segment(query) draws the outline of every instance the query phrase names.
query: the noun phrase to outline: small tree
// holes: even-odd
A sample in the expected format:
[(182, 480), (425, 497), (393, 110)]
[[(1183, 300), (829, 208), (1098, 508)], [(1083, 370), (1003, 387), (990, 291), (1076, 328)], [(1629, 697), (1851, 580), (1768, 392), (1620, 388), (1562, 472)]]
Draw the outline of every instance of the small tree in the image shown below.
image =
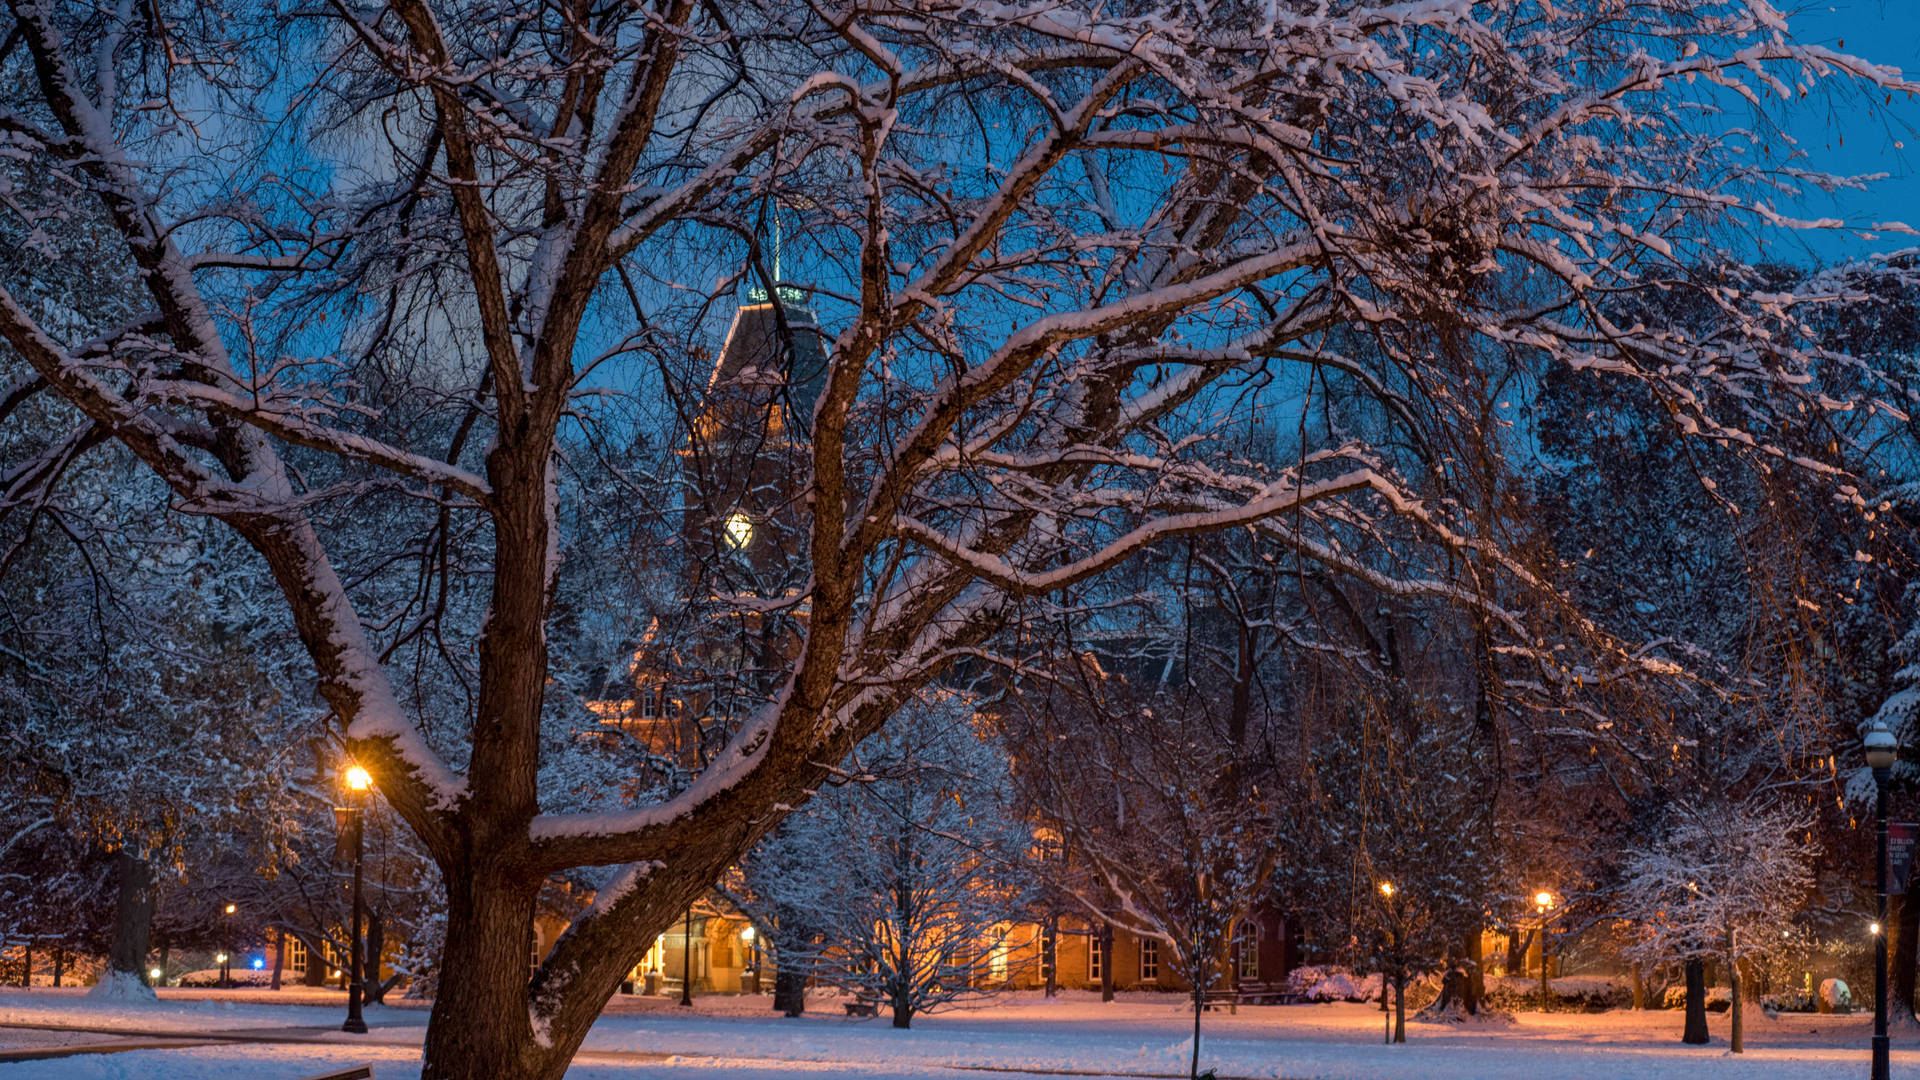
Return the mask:
[(805, 911), (810, 933), (789, 933), (774, 941), (781, 972), (798, 969), (865, 999), (889, 1003), (895, 1028), (908, 1028), (914, 1015), (965, 996), (1003, 988), (1015, 973), (1008, 931), (1034, 888), (1028, 870), (1031, 832), (1008, 811), (1007, 763), (1000, 748), (977, 732), (975, 714), (965, 697), (949, 692), (928, 694), (893, 727), (865, 741), (842, 783), (821, 794), (803, 815), (791, 820), (749, 858), (747, 872), (754, 904), (771, 911)]
[(1705, 1042), (1704, 987), (1699, 971), (1705, 959), (1718, 956), (1726, 960), (1732, 985), (1731, 1051), (1743, 1052), (1741, 960), (1762, 956), (1795, 933), (1793, 920), (1814, 881), (1808, 864), (1815, 851), (1807, 835), (1812, 820), (1802, 813), (1752, 798), (1718, 807), (1690, 801), (1679, 803), (1659, 837), (1651, 845), (1630, 850), (1622, 902), (1641, 935), (1629, 953), (1637, 963), (1676, 955), (1688, 963), (1687, 1035), (1683, 1041)]

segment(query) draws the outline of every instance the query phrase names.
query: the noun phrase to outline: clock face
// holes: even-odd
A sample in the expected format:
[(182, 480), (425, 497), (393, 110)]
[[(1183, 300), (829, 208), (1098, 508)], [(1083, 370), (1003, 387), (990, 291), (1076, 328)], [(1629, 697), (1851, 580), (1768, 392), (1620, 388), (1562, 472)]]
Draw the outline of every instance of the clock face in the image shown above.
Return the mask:
[(751, 518), (743, 512), (735, 512), (726, 519), (723, 526), (723, 538), (728, 547), (734, 550), (744, 550), (751, 542), (753, 536), (754, 528)]

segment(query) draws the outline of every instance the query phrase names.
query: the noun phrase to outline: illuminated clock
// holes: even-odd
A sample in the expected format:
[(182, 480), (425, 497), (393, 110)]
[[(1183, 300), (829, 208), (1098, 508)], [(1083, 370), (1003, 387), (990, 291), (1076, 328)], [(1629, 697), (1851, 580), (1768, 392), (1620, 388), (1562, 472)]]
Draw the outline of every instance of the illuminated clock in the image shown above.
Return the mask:
[(742, 550), (749, 546), (753, 538), (754, 526), (751, 518), (743, 512), (736, 511), (727, 518), (723, 526), (723, 538), (728, 547), (734, 550)]

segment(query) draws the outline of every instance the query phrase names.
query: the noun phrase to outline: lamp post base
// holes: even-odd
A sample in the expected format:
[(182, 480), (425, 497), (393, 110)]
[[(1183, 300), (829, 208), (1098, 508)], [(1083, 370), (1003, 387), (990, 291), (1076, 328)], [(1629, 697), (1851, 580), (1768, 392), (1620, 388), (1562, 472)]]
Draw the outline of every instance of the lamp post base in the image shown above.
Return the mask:
[(1890, 1075), (1889, 1060), (1890, 1038), (1884, 1035), (1875, 1035), (1872, 1039), (1872, 1053), (1871, 1080), (1889, 1080)]
[(368, 1028), (364, 1020), (357, 1018), (349, 1018), (343, 1024), (341, 1030), (349, 1033), (364, 1034), (368, 1032)]

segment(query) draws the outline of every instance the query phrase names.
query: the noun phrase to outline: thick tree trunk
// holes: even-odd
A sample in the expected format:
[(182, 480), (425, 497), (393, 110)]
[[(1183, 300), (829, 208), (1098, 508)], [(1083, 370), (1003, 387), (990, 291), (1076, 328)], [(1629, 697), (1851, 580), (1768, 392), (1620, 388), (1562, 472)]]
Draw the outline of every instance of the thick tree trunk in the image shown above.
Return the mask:
[(897, 1029), (909, 1029), (914, 1010), (911, 997), (903, 979), (893, 989), (891, 996), (892, 1026)]
[(286, 939), (285, 929), (275, 929), (275, 957), (270, 982), (270, 990), (279, 991), (282, 985)]
[(1916, 962), (1920, 957), (1920, 902), (1911, 902), (1910, 895), (1898, 897), (1899, 911), (1895, 920), (1893, 948), (1891, 959), (1891, 987), (1888, 1006), (1889, 1023), (1905, 1026), (1913, 1025), (1915, 1016)]
[(302, 980), (303, 984), (310, 987), (319, 987), (324, 985), (328, 974), (328, 967), (324, 953), (318, 946), (318, 941), (306, 941), (308, 947), (307, 956), (307, 964)]
[(1632, 1000), (1631, 1005), (1632, 1010), (1643, 1010), (1648, 1008), (1647, 997), (1647, 989), (1644, 971), (1636, 962), (1631, 969)]
[(781, 960), (776, 970), (773, 1008), (789, 1017), (800, 1017), (805, 1011), (806, 973), (796, 961)]
[(1057, 969), (1058, 955), (1058, 917), (1050, 915), (1046, 923), (1044, 947), (1046, 954), (1046, 974), (1044, 991), (1047, 998), (1054, 998), (1058, 992), (1058, 973)]
[(365, 1004), (384, 1004), (385, 985), (381, 976), (381, 962), (384, 952), (384, 921), (381, 914), (369, 912), (366, 926), (362, 968), (364, 974), (363, 989), (363, 1000)]
[(1731, 996), (1730, 1019), (1730, 1053), (1743, 1053), (1743, 982), (1737, 960), (1730, 956), (1729, 961)]
[(1510, 932), (1508, 936), (1509, 946), (1506, 959), (1506, 974), (1511, 977), (1523, 976), (1526, 972), (1526, 956), (1531, 946), (1533, 938), (1533, 931), (1521, 932), (1516, 930)]
[(154, 995), (147, 982), (146, 963), (152, 929), (155, 899), (150, 865), (124, 846), (118, 854), (119, 889), (116, 903), (114, 927), (109, 947), (107, 970), (89, 996), (120, 998), (152, 999)]
[(1702, 960), (1696, 957), (1687, 959), (1685, 966), (1686, 990), (1685, 1023), (1682, 1042), (1688, 1044), (1705, 1045), (1709, 1040), (1706, 1016), (1706, 990), (1704, 964)]
[(541, 1043), (560, 1044), (566, 1032), (534, 1032), (528, 1006), (528, 935), (538, 883), (513, 882), (504, 874), (448, 875), (448, 915), (438, 992), (425, 1037), (422, 1080), (558, 1080), (565, 1069), (566, 1059), (546, 1052)]
[(1395, 1000), (1394, 1033), (1393, 1042), (1398, 1043), (1405, 1043), (1405, 987), (1407, 981), (1403, 970), (1396, 973), (1394, 981)]
[(1101, 984), (1102, 1002), (1112, 1002), (1115, 996), (1114, 975), (1115, 959), (1113, 949), (1113, 930), (1110, 924), (1103, 924), (1099, 932), (1102, 961)]
[(805, 946), (811, 942), (812, 935), (805, 925), (803, 913), (783, 907), (775, 912), (780, 929), (774, 957), (777, 966), (774, 981), (773, 1008), (790, 1018), (802, 1016), (805, 1011), (805, 996), (808, 973), (805, 965), (799, 958)]
[(1466, 1013), (1470, 1016), (1478, 1016), (1485, 998), (1484, 929), (1476, 924), (1467, 934), (1466, 949), (1467, 966), (1463, 1002)]

